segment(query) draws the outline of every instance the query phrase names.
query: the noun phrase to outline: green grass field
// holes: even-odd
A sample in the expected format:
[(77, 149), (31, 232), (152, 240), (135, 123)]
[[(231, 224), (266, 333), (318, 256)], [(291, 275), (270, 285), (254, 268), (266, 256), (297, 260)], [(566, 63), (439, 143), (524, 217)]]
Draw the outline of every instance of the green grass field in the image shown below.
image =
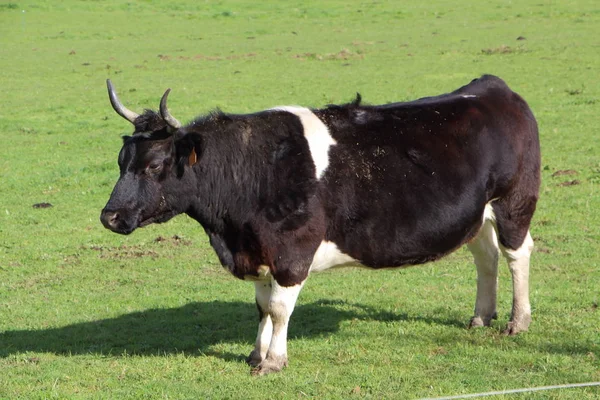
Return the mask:
[[(260, 2), (244, 1), (83, 1), (0, 1), (0, 325), (0, 398), (191, 398), (196, 399), (275, 398), (420, 398), (600, 380), (600, 4), (597, 0), (547, 1), (542, 0), (469, 2), (464, 0), (425, 2), (351, 1)], [(183, 122), (217, 107), (229, 112), (250, 112), (288, 103), (314, 107), (350, 101), (358, 90), (368, 104), (402, 101), (451, 91), (484, 73), (499, 75), (528, 101), (539, 121), (543, 162), (543, 186), (532, 233), (537, 246), (530, 273), (533, 320), (529, 333), (507, 338), (500, 333), (509, 318), (511, 297), (509, 270), (501, 264), (498, 320), (488, 329), (465, 330), (474, 306), (476, 272), (466, 249), (436, 263), (408, 269), (376, 272), (351, 268), (313, 275), (303, 290), (291, 322), (289, 340), (290, 366), (280, 374), (252, 378), (244, 359), (253, 346), (257, 324), (253, 285), (234, 279), (221, 268), (200, 226), (183, 215), (163, 225), (150, 226), (126, 237), (109, 233), (98, 220), (118, 175), (117, 158), (122, 135), (131, 133), (131, 126), (113, 112), (107, 98), (105, 80), (111, 78), (125, 104), (132, 109), (156, 108), (165, 88), (172, 87), (168, 107)], [(495, 398), (600, 399), (598, 386)], [(52, 203), (52, 208), (33, 208), (37, 203)]]

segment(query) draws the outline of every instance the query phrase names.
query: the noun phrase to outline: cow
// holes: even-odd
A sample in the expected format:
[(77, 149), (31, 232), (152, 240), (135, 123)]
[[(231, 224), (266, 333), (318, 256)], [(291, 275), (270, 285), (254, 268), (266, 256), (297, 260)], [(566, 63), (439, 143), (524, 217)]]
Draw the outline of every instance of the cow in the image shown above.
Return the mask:
[(162, 96), (158, 112), (147, 110), (140, 115), (122, 105), (111, 82), (107, 80), (109, 99), (115, 111), (134, 126), (134, 134), (126, 136), (118, 157), (120, 176), (100, 217), (104, 227), (123, 235), (153, 223), (162, 223), (183, 212), (200, 223), (222, 265), (237, 278), (254, 282), (256, 302), (260, 319), (255, 345), (247, 360), (256, 376), (282, 370), (287, 364), (287, 334), (289, 320), (300, 292), (310, 273), (355, 264), (374, 269), (415, 265), (436, 260), (466, 244), (473, 255), (478, 277), (474, 314), (469, 327), (489, 326), (496, 315), (498, 260), (501, 253), (507, 261), (512, 276), (513, 292), (512, 312), (505, 333), (511, 335), (527, 330), (532, 318), (529, 295), (529, 266), (533, 243), (529, 228), (538, 198), (540, 182), (540, 151), (537, 123), (527, 103), (498, 77), (485, 75), (450, 93), (411, 101), (379, 105), (363, 105), (359, 93), (353, 102), (316, 109), (288, 105), (241, 116), (215, 111), (183, 125), (170, 113), (167, 103), (170, 88)]

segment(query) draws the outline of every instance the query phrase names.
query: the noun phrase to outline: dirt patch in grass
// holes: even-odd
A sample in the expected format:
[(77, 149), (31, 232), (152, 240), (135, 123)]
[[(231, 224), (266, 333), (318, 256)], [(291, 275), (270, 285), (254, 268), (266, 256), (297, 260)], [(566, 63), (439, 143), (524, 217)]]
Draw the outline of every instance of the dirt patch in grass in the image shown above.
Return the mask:
[(294, 58), (304, 60), (315, 60), (322, 61), (339, 60), (364, 59), (364, 54), (346, 49), (342, 49), (342, 50), (336, 53), (321, 54), (308, 52), (309, 53), (297, 54), (292, 57)]
[(173, 235), (172, 237), (166, 237), (159, 236), (153, 240), (155, 243), (159, 243), (168, 244), (176, 246), (183, 245), (188, 246), (192, 244), (192, 240), (185, 239), (177, 235)]
[(146, 257), (156, 258), (159, 257), (159, 253), (151, 249), (147, 249), (140, 245), (128, 246), (130, 245), (123, 245), (116, 247), (112, 247), (92, 246), (87, 249), (99, 252), (99, 258), (106, 259), (132, 259)]
[(500, 46), (495, 48), (491, 48), (483, 49), (481, 51), (484, 55), (507, 54), (520, 54), (529, 52), (530, 51), (522, 47), (511, 47), (506, 45), (502, 45)]
[(49, 208), (54, 206), (50, 203), (44, 202), (40, 203), (37, 203), (32, 205), (33, 208)]
[(210, 61), (231, 60), (246, 59), (256, 57), (258, 53), (247, 53), (245, 54), (234, 54), (226, 56), (214, 56), (199, 54), (191, 56), (178, 56), (176, 57), (168, 55), (159, 54), (157, 57), (162, 61), (178, 60), (189, 61)]
[(573, 180), (569, 181), (566, 181), (559, 184), (558, 186), (562, 186), (562, 187), (578, 185), (580, 184), (580, 181), (578, 180)]
[(96, 245), (82, 247), (86, 250), (91, 250), (99, 253), (99, 258), (104, 259), (133, 259), (146, 257), (157, 258), (164, 256), (159, 252), (168, 247), (188, 246), (192, 245), (192, 241), (181, 237), (177, 235), (173, 235), (172, 237), (157, 236), (150, 244), (128, 245), (122, 245), (115, 247), (107, 247)]
[(574, 170), (570, 169), (568, 170), (559, 170), (555, 172), (550, 176), (554, 177), (563, 176), (574, 175), (578, 174), (578, 172)]

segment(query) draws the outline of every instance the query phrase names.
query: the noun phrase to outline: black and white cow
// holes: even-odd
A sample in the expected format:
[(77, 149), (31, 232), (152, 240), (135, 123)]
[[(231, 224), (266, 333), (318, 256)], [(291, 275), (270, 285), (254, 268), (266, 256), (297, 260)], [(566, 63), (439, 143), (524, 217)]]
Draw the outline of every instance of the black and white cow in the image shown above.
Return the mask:
[(238, 278), (254, 281), (260, 319), (257, 340), (247, 360), (257, 375), (278, 371), (287, 365), (287, 329), (298, 295), (310, 273), (338, 266), (358, 263), (371, 268), (397, 267), (425, 263), (437, 259), (466, 244), (474, 256), (478, 276), (475, 311), (469, 326), (486, 326), (496, 315), (497, 269), (499, 253), (507, 259), (513, 282), (513, 307), (506, 333), (513, 334), (527, 330), (531, 320), (528, 286), (529, 260), (534, 245), (528, 228), (536, 206), (540, 182), (540, 153), (536, 120), (525, 101), (497, 77), (486, 75), (451, 93), (409, 102), (373, 106), (361, 104), (360, 96), (352, 103), (315, 109), (293, 106), (279, 107), (249, 115), (233, 115), (215, 112), (183, 126), (167, 111), (168, 89), (161, 100), (159, 113), (147, 110), (141, 116), (121, 105), (109, 80), (109, 95), (114, 111), (135, 125), (134, 135), (125, 138), (118, 160), (121, 175), (100, 218), (106, 228), (127, 235), (139, 227), (164, 222), (182, 212), (201, 223), (223, 266)]

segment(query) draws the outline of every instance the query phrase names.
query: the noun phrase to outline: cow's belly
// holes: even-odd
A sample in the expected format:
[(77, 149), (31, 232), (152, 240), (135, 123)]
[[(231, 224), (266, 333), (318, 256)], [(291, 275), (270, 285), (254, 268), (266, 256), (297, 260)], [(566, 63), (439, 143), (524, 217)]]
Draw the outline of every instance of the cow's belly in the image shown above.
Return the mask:
[(354, 263), (371, 268), (386, 268), (407, 266), (421, 264), (436, 260), (457, 249), (477, 234), (483, 220), (483, 210), (473, 212), (461, 218), (455, 218), (451, 217), (443, 223), (430, 219), (426, 222), (419, 225), (414, 229), (408, 228), (399, 221), (395, 230), (391, 217), (384, 223), (383, 215), (379, 218), (380, 224), (372, 221), (363, 222), (362, 226), (335, 232), (320, 245), (311, 264), (311, 271), (318, 271), (345, 264)]
[(310, 272), (319, 272), (334, 267), (357, 263), (359, 262), (355, 259), (339, 250), (339, 249), (335, 243), (328, 241), (322, 241), (314, 255), (313, 260), (310, 266)]

